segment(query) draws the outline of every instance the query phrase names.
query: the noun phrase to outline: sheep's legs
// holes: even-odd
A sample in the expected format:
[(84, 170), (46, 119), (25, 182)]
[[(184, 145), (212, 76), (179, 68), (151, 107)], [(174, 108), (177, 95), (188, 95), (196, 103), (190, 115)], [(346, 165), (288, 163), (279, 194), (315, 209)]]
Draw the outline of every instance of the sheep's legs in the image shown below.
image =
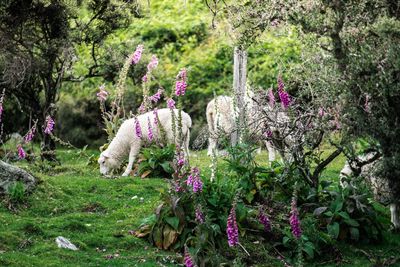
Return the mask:
[(133, 166), (134, 160), (135, 162), (136, 153), (135, 149), (131, 148), (129, 155), (129, 161), (125, 171), (122, 175), (123, 176), (129, 176), (130, 172), (131, 173)]
[(394, 226), (395, 229), (398, 230), (400, 229), (400, 205), (397, 203), (394, 203), (390, 204), (391, 217), (391, 221)]
[[(217, 139), (214, 138), (210, 136), (209, 139), (209, 143), (207, 155), (210, 156), (212, 156), (214, 150), (216, 149), (217, 145)], [(214, 133), (210, 133), (211, 136)]]

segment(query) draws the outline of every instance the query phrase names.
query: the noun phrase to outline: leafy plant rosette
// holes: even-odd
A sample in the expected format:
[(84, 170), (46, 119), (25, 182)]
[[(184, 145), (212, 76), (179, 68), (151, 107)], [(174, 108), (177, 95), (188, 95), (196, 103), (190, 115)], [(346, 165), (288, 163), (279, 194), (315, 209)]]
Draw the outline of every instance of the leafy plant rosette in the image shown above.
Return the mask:
[(172, 167), (174, 157), (175, 149), (175, 144), (170, 144), (163, 147), (156, 145), (152, 145), (149, 147), (142, 149), (142, 150), (134, 170), (134, 173), (137, 173), (140, 177), (144, 178), (148, 176), (155, 177), (171, 177), (174, 171), (173, 166)]

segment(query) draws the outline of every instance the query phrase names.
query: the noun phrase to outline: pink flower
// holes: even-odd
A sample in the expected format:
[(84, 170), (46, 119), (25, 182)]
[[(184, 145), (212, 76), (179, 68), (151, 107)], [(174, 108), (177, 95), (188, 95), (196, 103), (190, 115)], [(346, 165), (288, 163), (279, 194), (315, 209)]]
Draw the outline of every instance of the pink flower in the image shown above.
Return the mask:
[(53, 119), (52, 119), (50, 115), (49, 114), (46, 118), (46, 123), (45, 121), (46, 127), (44, 131), (44, 133), (49, 134), (51, 134), (54, 128), (55, 123)]
[(148, 74), (145, 74), (142, 78), (143, 83), (146, 83), (148, 80)]
[(297, 207), (296, 203), (296, 199), (294, 196), (292, 199), (291, 208), (290, 222), (292, 233), (298, 240), (301, 236), (302, 230), (301, 232), (300, 223)]
[(265, 137), (270, 138), (274, 135), (273, 134), (271, 130), (267, 130), (264, 134)]
[(274, 107), (276, 100), (275, 102), (275, 98), (274, 93), (272, 88), (271, 87), (268, 91), (269, 106), (272, 108)]
[(99, 87), (99, 92), (96, 94), (99, 101), (102, 102), (106, 101), (107, 97), (108, 97), (108, 93), (105, 89), (105, 85), (104, 84)]
[(266, 232), (270, 232), (271, 230), (271, 224), (269, 219), (262, 208), (260, 208), (259, 211), (258, 218), (260, 223), (264, 225), (264, 229)]
[(26, 158), (26, 154), (24, 150), (21, 145), (19, 145), (17, 146), (18, 152), (18, 158), (21, 159), (22, 159)]
[(196, 266), (192, 259), (190, 254), (186, 245), (185, 244), (184, 255), (184, 261), (185, 267), (194, 267)]
[(185, 93), (187, 86), (187, 73), (185, 68), (183, 68), (179, 73), (177, 76), (177, 79), (175, 87), (175, 94), (178, 96), (185, 95)]
[(140, 60), (142, 55), (143, 49), (143, 45), (138, 45), (132, 57), (132, 64), (137, 64)]
[(205, 217), (201, 209), (201, 207), (199, 204), (196, 208), (195, 212), (195, 216), (196, 220), (199, 224), (203, 224), (205, 221)]
[(148, 118), (148, 138), (150, 142), (153, 141), (153, 133), (151, 124), (150, 117), (146, 117)]
[(142, 132), (140, 123), (138, 119), (137, 118), (136, 116), (135, 121), (135, 132), (137, 137), (140, 138), (142, 137)]
[(234, 204), (231, 209), (230, 213), (227, 220), (227, 228), (226, 230), (228, 238), (228, 245), (231, 247), (236, 246), (239, 242), (238, 228), (236, 220), (236, 214), (235, 210), (236, 206)]
[(199, 170), (197, 167), (193, 167), (195, 168), (192, 168), (191, 173), (188, 177), (187, 181), (186, 182), (188, 186), (192, 186), (193, 191), (194, 193), (201, 192), (203, 187), (203, 183), (200, 177)]
[(158, 90), (154, 95), (153, 95), (148, 98), (153, 102), (156, 103), (161, 99), (161, 96), (164, 91), (165, 90), (159, 89)]
[(34, 137), (36, 130), (36, 122), (31, 129), (26, 133), (28, 134), (26, 134), (24, 139), (25, 143), (27, 143), (31, 142)]
[(154, 124), (157, 125), (158, 125), (158, 110), (156, 107), (153, 111), (154, 119)]
[(154, 55), (152, 55), (151, 61), (149, 63), (147, 67), (147, 68), (149, 72), (156, 68), (158, 65), (158, 60), (156, 56)]
[(142, 102), (140, 106), (138, 109), (139, 113), (143, 113), (141, 114), (145, 113), (146, 109), (144, 104)]
[(289, 94), (284, 90), (284, 86), (285, 86), (281, 77), (279, 75), (278, 80), (278, 91), (279, 97), (281, 101), (282, 106), (285, 110), (291, 103), (291, 98)]
[(167, 107), (171, 109), (175, 109), (175, 101), (171, 98), (170, 97), (167, 101)]

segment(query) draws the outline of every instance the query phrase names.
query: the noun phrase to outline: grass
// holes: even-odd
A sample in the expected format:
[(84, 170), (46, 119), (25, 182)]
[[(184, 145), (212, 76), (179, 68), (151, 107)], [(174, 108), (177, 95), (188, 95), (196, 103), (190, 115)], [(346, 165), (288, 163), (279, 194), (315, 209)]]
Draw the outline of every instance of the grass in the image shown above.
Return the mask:
[[(146, 217), (150, 216), (159, 202), (159, 191), (167, 188), (166, 181), (157, 178), (145, 179), (126, 177), (115, 179), (106, 179), (100, 176), (97, 166), (87, 166), (85, 158), (80, 158), (75, 150), (60, 150), (56, 152), (63, 165), (48, 168), (46, 172), (41, 171), (47, 166), (31, 166), (25, 163), (17, 163), (33, 172), (40, 179), (40, 183), (34, 193), (28, 196), (25, 207), (21, 207), (13, 213), (0, 204), (0, 266), (176, 266), (176, 253), (156, 249), (145, 240), (137, 238), (129, 234), (129, 230), (136, 229)], [(400, 236), (385, 232), (385, 241), (377, 245), (353, 245), (339, 244), (343, 257), (343, 266), (382, 266), (383, 261), (400, 255)], [(206, 150), (191, 153), (191, 165), (199, 166), (206, 176), (209, 172), (210, 159), (206, 155)], [(323, 179), (335, 180), (344, 162), (344, 158), (339, 156), (323, 174)], [(74, 251), (58, 248), (55, 242), (56, 236), (63, 236), (79, 247), (79, 251)], [(382, 213), (382, 220), (387, 226), (389, 218), (387, 209), (377, 206)], [(257, 161), (264, 165), (267, 161), (267, 153), (257, 154)], [(328, 262), (323, 266), (335, 266), (335, 263)], [(266, 262), (259, 266), (269, 266)], [(222, 168), (225, 163), (221, 160)]]

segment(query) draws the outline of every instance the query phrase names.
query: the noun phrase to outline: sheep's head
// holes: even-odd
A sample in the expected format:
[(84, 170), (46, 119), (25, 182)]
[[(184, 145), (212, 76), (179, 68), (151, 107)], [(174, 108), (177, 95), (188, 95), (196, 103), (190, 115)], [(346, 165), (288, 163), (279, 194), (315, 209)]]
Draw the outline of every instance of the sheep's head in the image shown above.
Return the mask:
[(101, 153), (99, 158), (98, 161), (100, 168), (100, 173), (104, 175), (107, 175), (110, 171), (119, 167), (119, 163), (113, 157), (112, 159), (111, 155), (105, 151)]

